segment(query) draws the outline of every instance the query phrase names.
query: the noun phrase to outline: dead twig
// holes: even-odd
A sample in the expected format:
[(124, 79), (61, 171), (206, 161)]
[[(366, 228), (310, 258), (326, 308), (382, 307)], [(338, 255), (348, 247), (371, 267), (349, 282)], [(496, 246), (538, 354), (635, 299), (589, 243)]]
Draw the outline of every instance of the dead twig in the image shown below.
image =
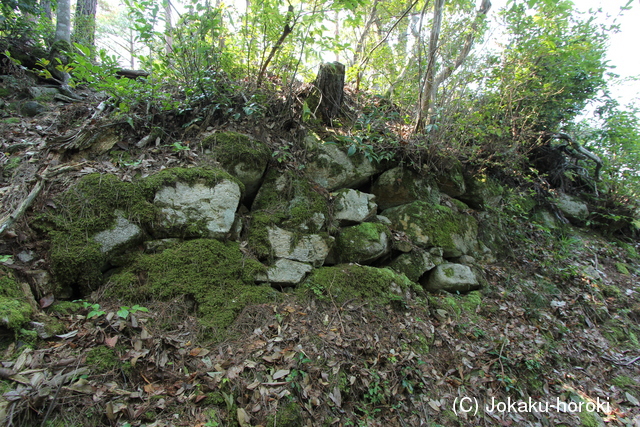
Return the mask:
[(85, 164), (87, 162), (83, 162), (78, 164), (64, 166), (64, 165), (49, 169), (48, 165), (42, 173), (36, 175), (37, 182), (29, 194), (12, 213), (0, 221), (0, 236), (15, 224), (15, 223), (26, 211), (30, 207), (41, 192), (48, 180), (61, 173), (71, 170), (75, 170)]

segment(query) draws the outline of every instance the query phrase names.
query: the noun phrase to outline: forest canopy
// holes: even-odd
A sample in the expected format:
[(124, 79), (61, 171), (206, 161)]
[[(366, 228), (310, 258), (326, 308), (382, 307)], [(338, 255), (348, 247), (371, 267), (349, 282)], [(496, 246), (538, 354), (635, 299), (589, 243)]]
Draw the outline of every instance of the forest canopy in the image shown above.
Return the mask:
[[(596, 17), (603, 12), (579, 13), (571, 0), (510, 0), (498, 11), (486, 0), (375, 0), (293, 1), (271, 0), (224, 3), (220, 1), (124, 0), (122, 5), (86, 0), (52, 2), (45, 0), (2, 0), (0, 19), (0, 49), (12, 63), (27, 66), (70, 86), (87, 85), (110, 94), (113, 105), (122, 114), (132, 116), (140, 104), (147, 103), (146, 111), (189, 111), (207, 106), (223, 114), (238, 115), (232, 106), (239, 92), (242, 98), (241, 115), (266, 115), (265, 91), (277, 91), (306, 119), (314, 115), (313, 105), (294, 96), (301, 82), (312, 82), (320, 62), (339, 61), (345, 65), (347, 83), (355, 93), (367, 93), (375, 107), (360, 113), (347, 132), (357, 148), (384, 159), (374, 143), (364, 144), (357, 133), (393, 121), (413, 143), (440, 148), (481, 167), (516, 167), (541, 145), (564, 144), (553, 136), (570, 135), (571, 145), (596, 154), (604, 163), (605, 190), (634, 196), (638, 194), (639, 120), (637, 106), (622, 106), (610, 95), (608, 84), (615, 75), (606, 57), (608, 36), (618, 28)], [(149, 74), (140, 79), (119, 79), (114, 73), (122, 68), (138, 68)], [(572, 173), (592, 174), (593, 164), (574, 168)], [(492, 15), (499, 24), (489, 24)], [(620, 11), (631, 8), (631, 0)]]

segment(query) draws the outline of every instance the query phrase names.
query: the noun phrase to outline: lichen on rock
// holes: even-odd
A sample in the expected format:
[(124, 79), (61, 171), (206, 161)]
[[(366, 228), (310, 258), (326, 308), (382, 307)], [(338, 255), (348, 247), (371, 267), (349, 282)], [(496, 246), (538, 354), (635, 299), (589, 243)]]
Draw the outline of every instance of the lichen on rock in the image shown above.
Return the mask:
[(470, 215), (454, 211), (446, 206), (438, 205), (433, 205), (423, 201), (417, 201), (412, 203), (385, 210), (382, 214), (391, 220), (394, 229), (405, 232), (414, 243), (422, 248), (441, 247), (444, 251), (444, 256), (448, 258), (472, 253), (477, 247), (477, 234), (478, 226), (476, 220)]

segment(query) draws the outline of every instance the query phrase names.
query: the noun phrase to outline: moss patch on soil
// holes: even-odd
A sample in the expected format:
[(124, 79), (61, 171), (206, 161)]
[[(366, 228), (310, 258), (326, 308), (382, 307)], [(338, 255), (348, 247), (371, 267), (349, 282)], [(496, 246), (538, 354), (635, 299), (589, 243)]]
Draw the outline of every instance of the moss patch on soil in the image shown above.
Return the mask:
[(106, 294), (136, 303), (155, 298), (166, 300), (184, 295), (190, 296), (197, 305), (197, 313), (204, 326), (214, 328), (215, 332), (219, 332), (231, 324), (237, 315), (246, 305), (268, 302), (276, 299), (277, 292), (270, 287), (255, 285), (254, 281), (257, 274), (265, 271), (265, 267), (258, 262), (243, 255), (237, 243), (233, 242), (224, 243), (213, 239), (198, 239), (184, 242), (157, 254), (140, 254), (132, 265), (110, 279)]
[(14, 278), (12, 272), (0, 266), (0, 325), (17, 331), (22, 325), (28, 321), (33, 313), (32, 309), (29, 303), (23, 293), (18, 282)]

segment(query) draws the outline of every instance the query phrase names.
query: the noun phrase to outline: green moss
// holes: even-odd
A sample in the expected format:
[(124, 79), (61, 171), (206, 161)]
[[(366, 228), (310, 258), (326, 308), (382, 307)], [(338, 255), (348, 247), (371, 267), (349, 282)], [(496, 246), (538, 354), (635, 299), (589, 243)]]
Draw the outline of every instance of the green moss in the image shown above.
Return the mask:
[(13, 273), (0, 267), (0, 325), (17, 331), (24, 324), (29, 321), (33, 312), (31, 307), (21, 289), (19, 283), (13, 278)]
[(605, 297), (614, 298), (619, 298), (624, 296), (623, 292), (615, 285), (602, 285), (602, 292)]
[(628, 390), (634, 388), (638, 386), (637, 382), (633, 379), (629, 377), (625, 376), (617, 376), (612, 380), (612, 384), (617, 387), (619, 388)]
[(302, 412), (298, 403), (292, 401), (278, 408), (276, 415), (269, 415), (267, 418), (267, 427), (297, 427), (303, 425)]
[(446, 256), (459, 256), (462, 252), (460, 248), (461, 241), (476, 240), (478, 224), (472, 216), (454, 212), (450, 208), (439, 205), (432, 205), (423, 201), (417, 201), (409, 204), (385, 210), (382, 214), (391, 220), (395, 229), (405, 232), (413, 242), (422, 247), (443, 247)]
[(194, 168), (170, 168), (145, 178), (140, 184), (144, 191), (145, 196), (151, 199), (159, 189), (166, 186), (175, 185), (176, 182), (183, 182), (192, 185), (199, 182), (205, 185), (213, 187), (223, 180), (228, 180), (234, 182), (240, 186), (241, 192), (244, 192), (244, 184), (223, 170), (219, 169), (208, 169), (198, 167)]
[(46, 310), (50, 313), (53, 313), (61, 315), (68, 315), (73, 314), (83, 309), (83, 305), (79, 302), (65, 301), (57, 301)]
[(461, 295), (428, 295), (429, 305), (435, 309), (441, 309), (446, 311), (458, 318), (461, 314), (466, 313), (473, 317), (475, 316), (475, 312), (477, 308), (482, 302), (481, 293), (478, 291), (472, 291), (467, 294)]
[(319, 299), (331, 299), (337, 303), (341, 303), (354, 299), (366, 300), (376, 305), (385, 305), (393, 302), (403, 304), (402, 295), (408, 290), (422, 290), (419, 286), (412, 282), (403, 275), (399, 275), (389, 268), (377, 268), (357, 265), (353, 265), (340, 265), (332, 267), (324, 267), (313, 270), (306, 280), (301, 284), (298, 291), (301, 296), (314, 296)]
[(91, 348), (87, 353), (85, 364), (93, 369), (93, 372), (101, 374), (109, 372), (121, 366), (121, 362), (114, 349), (103, 345)]
[(196, 239), (179, 244), (157, 254), (140, 254), (133, 264), (111, 278), (107, 294), (135, 303), (153, 298), (168, 299), (183, 295), (190, 295), (198, 305), (197, 312), (203, 325), (221, 330), (230, 325), (241, 310), (248, 304), (262, 303), (273, 300), (277, 294), (270, 286), (258, 286), (253, 283), (257, 274), (265, 271), (265, 267), (257, 261), (244, 257), (237, 243), (233, 242), (224, 243), (213, 239)]
[(299, 177), (292, 171), (280, 171), (273, 169), (267, 172), (264, 182), (252, 205), (252, 211), (263, 211), (273, 214), (279, 214), (274, 219), (274, 224), (289, 229), (301, 229), (307, 231), (315, 232), (319, 230), (314, 217), (320, 214), (326, 219), (328, 215), (328, 202), (326, 197), (314, 190), (314, 186), (307, 180)]
[(616, 262), (615, 265), (618, 272), (625, 275), (630, 275), (627, 265), (621, 262)]
[(15, 170), (20, 164), (22, 160), (23, 159), (19, 156), (11, 156), (5, 165), (2, 166), (1, 173), (2, 177), (6, 178), (10, 178)]
[(368, 247), (381, 241), (383, 232), (388, 238), (390, 235), (389, 229), (386, 225), (378, 223), (367, 223), (359, 224), (355, 226), (344, 228), (337, 237), (336, 244), (340, 261), (345, 263), (352, 262), (360, 262), (363, 257), (369, 255)]
[(10, 95), (13, 92), (6, 88), (0, 88), (0, 97), (6, 97)]
[(257, 167), (265, 167), (270, 157), (270, 152), (267, 145), (246, 135), (234, 132), (221, 132), (206, 137), (201, 143), (202, 148), (209, 148), (213, 150), (215, 158), (225, 167), (232, 169), (240, 163), (247, 163)]

